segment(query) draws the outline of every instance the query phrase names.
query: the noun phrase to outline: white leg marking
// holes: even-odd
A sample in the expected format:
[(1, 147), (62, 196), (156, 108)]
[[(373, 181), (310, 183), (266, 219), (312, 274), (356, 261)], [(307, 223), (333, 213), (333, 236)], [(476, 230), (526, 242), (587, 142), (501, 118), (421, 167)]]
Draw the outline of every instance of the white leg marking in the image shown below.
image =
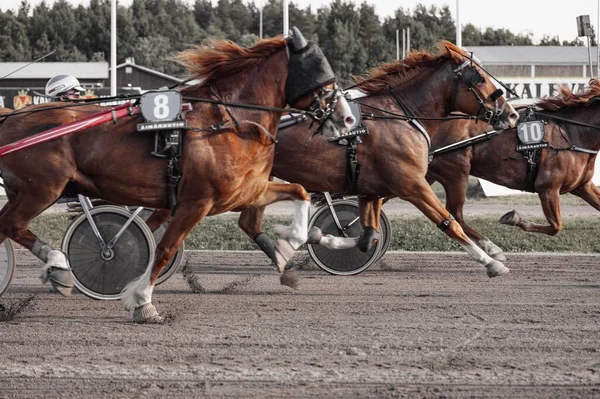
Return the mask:
[(346, 249), (356, 247), (359, 237), (338, 237), (330, 235), (324, 235), (319, 242), (319, 244), (329, 249), (333, 250)]
[(69, 269), (69, 265), (66, 256), (61, 251), (53, 249), (49, 253), (48, 251), (47, 260), (43, 267), (42, 272), (42, 279), (45, 283), (48, 279), (48, 270), (50, 267), (54, 267), (62, 269)]
[(504, 251), (491, 241), (489, 240), (482, 240), (478, 242), (479, 246), (489, 255), (491, 256), (495, 254), (501, 253)]
[(127, 310), (131, 310), (151, 302), (151, 298), (153, 290), (153, 285), (150, 284), (150, 277), (153, 265), (151, 263), (144, 274), (138, 278), (132, 281), (124, 288), (123, 293), (122, 302)]
[(308, 222), (310, 205), (310, 201), (297, 200), (294, 201), (295, 209), (294, 220), (290, 226), (277, 225), (274, 228), (275, 233), (281, 237), (284, 238), (296, 249), (307, 241), (308, 235)]
[(473, 258), (479, 263), (485, 266), (490, 263), (493, 259), (489, 256), (480, 248), (476, 244), (471, 243), (470, 245), (465, 245), (461, 244), (461, 245), (469, 255)]

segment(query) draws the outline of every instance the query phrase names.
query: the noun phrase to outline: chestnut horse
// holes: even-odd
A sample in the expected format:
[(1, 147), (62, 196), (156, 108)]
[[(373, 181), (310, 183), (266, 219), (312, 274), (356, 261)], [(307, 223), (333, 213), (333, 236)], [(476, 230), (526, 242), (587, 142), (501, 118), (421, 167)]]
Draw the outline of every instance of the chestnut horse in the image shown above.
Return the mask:
[[(186, 116), (188, 127), (184, 134), (181, 160), (182, 177), (177, 189), (177, 205), (170, 223), (156, 249), (154, 261), (143, 275), (125, 288), (123, 300), (126, 307), (134, 310), (134, 321), (161, 322), (161, 317), (150, 301), (155, 281), (190, 230), (206, 216), (263, 206), (280, 200), (294, 200), (297, 210), (293, 226), (278, 229), (285, 239), (277, 241), (282, 253), (290, 252), (306, 241), (309, 204), (309, 196), (299, 184), (277, 184), (269, 181), (274, 154), (273, 140), (285, 104), (305, 109), (310, 108), (320, 124), (327, 120), (331, 134), (344, 134), (355, 122), (344, 97), (328, 89), (333, 87), (335, 78), (327, 61), (317, 46), (306, 42), (296, 28), (290, 39), (280, 37), (262, 40), (248, 49), (227, 41), (215, 41), (209, 46), (194, 48), (179, 54), (176, 59), (202, 82), (182, 90), (183, 97), (194, 107)], [(71, 294), (72, 278), (64, 254), (40, 240), (27, 229), (30, 221), (58, 200), (68, 184), (79, 193), (116, 203), (164, 209), (169, 207), (165, 159), (152, 156), (154, 137), (135, 130), (140, 116), (127, 116), (117, 120), (8, 154), (0, 158), (0, 169), (9, 201), (0, 212), (0, 243), (8, 237), (28, 249), (44, 262), (43, 279), (48, 280), (64, 295)], [(0, 120), (0, 147), (24, 138), (105, 110), (101, 106), (44, 104), (17, 111)], [(254, 108), (242, 107), (235, 104), (252, 104)], [(281, 271), (286, 263), (278, 263)]]
[[(518, 138), (516, 129), (509, 129), (471, 147), (453, 151), (434, 157), (427, 175), (428, 181), (441, 183), (447, 194), (446, 207), (460, 223), (464, 230), (483, 250), (496, 259), (505, 259), (501, 250), (487, 238), (465, 223), (463, 216), (463, 211), (469, 174), (509, 188), (538, 193), (543, 211), (549, 225), (538, 224), (527, 221), (514, 210), (500, 218), (501, 223), (520, 227), (523, 231), (556, 235), (561, 231), (560, 195), (566, 193), (575, 194), (600, 211), (600, 192), (592, 181), (595, 160), (600, 147), (600, 81), (592, 78), (586, 91), (575, 94), (567, 86), (560, 86), (558, 95), (542, 99), (535, 103), (533, 110), (536, 119), (545, 121), (544, 139), (550, 146), (540, 150), (536, 176), (528, 179), (528, 161), (522, 152), (517, 152)], [(443, 124), (432, 139), (433, 147), (437, 148), (479, 135), (485, 131), (487, 127), (467, 121), (451, 121)]]
[[(361, 221), (365, 230), (358, 244), (368, 246), (377, 238), (379, 223), (380, 197), (398, 197), (409, 201), (449, 236), (455, 240), (478, 262), (486, 267), (488, 276), (493, 277), (510, 271), (501, 262), (491, 258), (470, 240), (433, 192), (426, 179), (429, 146), (427, 135), (399, 116), (405, 114), (405, 110), (417, 110), (426, 131), (435, 136), (442, 118), (457, 110), (469, 115), (495, 114), (497, 118), (493, 122), (500, 128), (514, 126), (518, 117), (512, 106), (497, 96), (497, 89), (476, 64), (472, 63), (465, 52), (451, 43), (443, 41), (440, 45), (440, 54), (435, 55), (415, 51), (405, 59), (373, 69), (365, 77), (357, 78), (357, 86), (366, 96), (359, 99), (363, 111), (376, 114), (362, 122), (369, 132), (355, 148), (360, 166), (355, 193), (359, 195)], [(308, 191), (342, 193), (347, 191), (346, 178), (347, 148), (320, 137), (311, 140), (304, 123), (279, 132), (272, 174), (281, 179), (302, 184)], [(263, 207), (242, 211), (239, 221), (240, 227), (261, 245)], [(325, 245), (332, 249), (356, 246), (358, 239), (315, 235), (309, 241)], [(273, 252), (260, 245), (270, 258), (275, 259)], [(496, 108), (492, 111), (493, 99), (496, 99)], [(392, 112), (395, 117), (387, 118)], [(466, 77), (476, 77), (472, 81)]]
[[(501, 217), (500, 223), (516, 226), (528, 232), (556, 235), (562, 230), (562, 222), (560, 208), (560, 194), (570, 193), (583, 199), (596, 209), (600, 211), (600, 191), (592, 181), (596, 156), (600, 148), (600, 80), (592, 79), (584, 92), (575, 94), (567, 86), (560, 86), (558, 95), (534, 102), (532, 109), (537, 119), (545, 121), (544, 141), (549, 142), (549, 147), (540, 150), (535, 178), (528, 178), (528, 161), (523, 152), (517, 152), (518, 138), (516, 129), (508, 129), (491, 136), (488, 141), (481, 135), (491, 129), (489, 125), (467, 120), (452, 120), (443, 122), (437, 132), (431, 136), (433, 150), (449, 146), (479, 136), (477, 143), (469, 146), (462, 146), (439, 155), (434, 155), (426, 176), (428, 183), (440, 182), (446, 193), (446, 207), (470, 238), (491, 257), (500, 261), (507, 260), (502, 250), (488, 238), (466, 223), (463, 214), (469, 174), (512, 189), (535, 192), (539, 196), (544, 214), (549, 224), (543, 225), (530, 222), (514, 210)], [(372, 220), (379, 220), (382, 199), (377, 198), (359, 198), (360, 219), (365, 226)]]

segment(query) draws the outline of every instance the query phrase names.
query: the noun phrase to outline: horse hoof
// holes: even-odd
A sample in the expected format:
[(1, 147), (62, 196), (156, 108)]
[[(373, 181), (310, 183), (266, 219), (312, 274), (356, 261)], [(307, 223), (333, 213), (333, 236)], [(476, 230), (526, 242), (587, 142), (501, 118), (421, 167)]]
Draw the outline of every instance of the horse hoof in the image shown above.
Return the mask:
[(313, 226), (308, 233), (307, 244), (311, 244), (318, 245), (323, 235), (322, 230), (315, 226)]
[(514, 210), (507, 213), (501, 217), (499, 221), (501, 224), (505, 224), (509, 225), (514, 226), (518, 225), (521, 221), (521, 217), (519, 213), (515, 210)]
[(49, 267), (47, 273), (47, 278), (51, 283), (55, 290), (59, 292), (62, 295), (67, 297), (72, 295), (73, 283), (73, 279), (72, 274), (70, 269), (66, 269), (55, 267)]
[(277, 270), (281, 273), (285, 272), (286, 266), (293, 256), (295, 252), (295, 250), (291, 244), (287, 241), (282, 239), (278, 239), (275, 243), (276, 254), (275, 255), (277, 260), (276, 265)]
[(510, 272), (510, 269), (505, 266), (500, 262), (496, 260), (492, 260), (491, 262), (486, 265), (487, 273), (488, 277), (496, 277)]
[(135, 308), (133, 318), (135, 323), (157, 324), (161, 324), (164, 322), (164, 318), (160, 316), (155, 307), (155, 306), (150, 303), (145, 304), (139, 307)]
[(280, 277), (280, 281), (281, 285), (289, 286), (290, 287), (296, 290), (300, 289), (299, 288), (299, 279), (297, 273), (293, 270), (284, 270)]

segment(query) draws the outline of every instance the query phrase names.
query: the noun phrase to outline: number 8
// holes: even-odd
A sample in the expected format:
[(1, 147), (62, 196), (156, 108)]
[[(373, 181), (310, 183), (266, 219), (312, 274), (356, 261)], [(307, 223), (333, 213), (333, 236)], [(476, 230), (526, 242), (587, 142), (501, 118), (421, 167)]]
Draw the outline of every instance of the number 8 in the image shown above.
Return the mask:
[(160, 119), (166, 119), (169, 115), (168, 98), (169, 97), (163, 94), (160, 94), (154, 97), (154, 114), (155, 118)]

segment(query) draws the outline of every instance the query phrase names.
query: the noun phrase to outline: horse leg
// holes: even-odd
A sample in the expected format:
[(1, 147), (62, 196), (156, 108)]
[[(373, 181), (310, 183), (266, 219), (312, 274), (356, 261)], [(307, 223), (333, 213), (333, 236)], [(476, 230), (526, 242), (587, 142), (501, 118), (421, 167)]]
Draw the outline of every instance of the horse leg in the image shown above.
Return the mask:
[(550, 225), (542, 225), (527, 221), (526, 219), (515, 210), (507, 213), (500, 218), (500, 223), (516, 226), (527, 232), (541, 233), (554, 236), (562, 230), (562, 222), (560, 210), (560, 194), (558, 189), (540, 191), (538, 195), (541, 201), (542, 208), (545, 216)]
[(170, 209), (155, 209), (146, 221), (146, 223), (152, 232), (153, 232), (159, 227), (166, 222), (170, 220), (171, 216), (171, 212)]
[(571, 193), (581, 198), (593, 207), (598, 210), (600, 210), (600, 191), (591, 180), (586, 183), (574, 189)]
[(180, 203), (155, 251), (155, 258), (153, 264), (149, 266), (144, 274), (131, 282), (124, 288), (122, 300), (126, 310), (134, 310), (133, 321), (141, 323), (161, 323), (163, 320), (152, 303), (151, 299), (154, 286), (161, 272), (180, 246), (187, 235), (209, 212), (212, 207), (212, 202), (199, 203), (194, 202), (190, 203)]
[(277, 265), (279, 260), (274, 242), (264, 233), (263, 224), (263, 219), (265, 206), (246, 209), (241, 212), (238, 222), (239, 227), (251, 238), (255, 241), (262, 251), (272, 260), (274, 265)]
[(381, 237), (380, 230), (380, 213), (383, 202), (382, 198), (362, 197), (358, 197), (359, 211), (360, 219), (363, 230), (361, 236), (360, 236), (356, 245), (360, 251), (367, 252), (372, 248)]
[(28, 249), (38, 258), (44, 262), (41, 278), (43, 283), (50, 281), (53, 287), (64, 296), (72, 295), (73, 282), (72, 275), (65, 254), (42, 241), (27, 229), (31, 221), (57, 200), (51, 192), (30, 194), (20, 190), (17, 195), (9, 195), (9, 200), (0, 213), (0, 243), (7, 237)]
[(468, 175), (463, 178), (458, 178), (447, 184), (442, 184), (446, 193), (446, 209), (451, 213), (462, 228), (465, 234), (472, 240), (485, 252), (492, 258), (502, 262), (507, 260), (502, 250), (488, 238), (467, 224), (463, 215), (463, 208), (466, 196), (468, 181)]
[(432, 221), (446, 234), (453, 239), (467, 251), (472, 258), (486, 267), (488, 276), (493, 277), (508, 273), (509, 269), (500, 262), (490, 257), (480, 248), (472, 242), (464, 232), (460, 225), (443, 206), (428, 183), (425, 180), (421, 181), (411, 182), (414, 184), (402, 187), (399, 197), (408, 201), (414, 205), (428, 218)]
[(292, 266), (291, 260), (297, 248), (308, 240), (309, 236), (307, 229), (310, 204), (310, 198), (303, 186), (296, 184), (285, 184), (269, 182), (266, 190), (252, 204), (252, 208), (261, 208), (278, 201), (293, 200), (295, 207), (294, 220), (290, 226), (278, 225), (274, 227), (275, 233), (282, 238), (273, 243), (262, 231), (262, 215), (265, 210), (258, 210), (253, 213), (249, 210), (240, 216), (240, 227), (255, 240), (260, 247), (273, 260), (277, 271), (281, 273), (280, 283), (297, 289), (298, 279), (291, 270)]

